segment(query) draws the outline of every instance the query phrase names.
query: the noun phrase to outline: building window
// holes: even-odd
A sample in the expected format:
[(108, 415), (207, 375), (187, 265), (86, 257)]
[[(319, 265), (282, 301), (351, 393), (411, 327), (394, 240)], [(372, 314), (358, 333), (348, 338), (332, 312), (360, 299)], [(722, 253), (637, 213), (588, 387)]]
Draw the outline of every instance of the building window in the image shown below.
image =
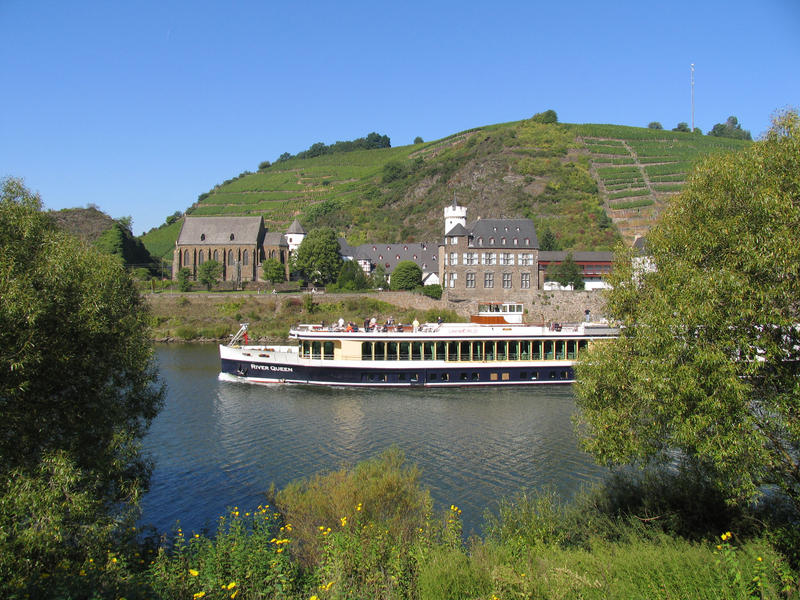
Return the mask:
[(453, 267), (454, 266), (458, 264), (457, 257), (457, 253), (455, 252), (451, 252), (449, 256), (450, 263)]
[(218, 252), (219, 251), (215, 250), (213, 252), (213, 260), (217, 262), (219, 262), (219, 257)]
[(198, 264), (203, 264), (205, 260), (204, 251), (200, 250), (198, 254)]
[(524, 241), (525, 245), (528, 246), (530, 245), (530, 240), (529, 238), (525, 238)]
[(484, 272), (484, 288), (493, 288), (494, 284), (494, 273), (490, 272), (486, 272), (485, 274)]
[(483, 238), (481, 237), (480, 236), (477, 240), (478, 245), (481, 246), (483, 245)]
[(514, 259), (512, 253), (505, 252), (500, 254), (500, 264), (508, 266), (514, 264)]
[(532, 266), (533, 257), (532, 253), (523, 253), (519, 255), (519, 266)]
[(188, 250), (185, 250), (184, 253), (184, 265), (182, 266), (186, 266), (190, 264), (190, 255)]
[(492, 246), (495, 244), (495, 239), (494, 237), (490, 237), (489, 240), (489, 245)]
[(502, 278), (502, 284), (503, 288), (508, 289), (512, 288), (512, 274), (510, 273), (503, 273)]
[(504, 237), (502, 238), (501, 239), (501, 245), (505, 246), (506, 244), (506, 238)]
[(521, 273), (521, 288), (524, 289), (530, 289), (530, 273)]
[(232, 250), (228, 251), (228, 265), (230, 266), (234, 266), (235, 259), (234, 258), (234, 252), (235, 251)]
[(466, 287), (469, 288), (475, 288), (475, 273), (466, 273)]
[(249, 264), (249, 255), (248, 250), (244, 249), (243, 254), (242, 262), (244, 266), (248, 266)]
[(457, 278), (457, 274), (455, 273), (450, 273), (449, 276), (450, 282), (450, 286), (448, 287), (454, 288), (455, 286), (455, 282)]
[(463, 265), (477, 265), (477, 254), (472, 252), (468, 252), (463, 254)]
[(518, 245), (518, 238), (514, 238), (513, 241), (513, 245), (516, 246)]

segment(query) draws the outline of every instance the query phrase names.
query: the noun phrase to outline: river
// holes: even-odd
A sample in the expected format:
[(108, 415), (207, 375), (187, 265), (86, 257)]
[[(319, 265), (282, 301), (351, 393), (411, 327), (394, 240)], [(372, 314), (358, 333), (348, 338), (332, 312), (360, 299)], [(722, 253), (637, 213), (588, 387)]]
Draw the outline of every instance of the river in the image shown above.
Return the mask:
[(246, 510), (262, 503), (271, 482), (278, 488), (295, 479), (353, 464), (396, 444), (422, 471), (422, 484), (429, 488), (438, 509), (455, 504), (463, 510), (465, 532), (479, 532), (485, 509), (495, 509), (499, 499), (525, 489), (539, 489), (548, 486), (568, 498), (583, 486), (601, 478), (605, 472), (579, 449), (570, 416), (577, 410), (570, 386), (545, 385), (511, 389), (475, 388), (452, 390), (415, 390), (332, 389), (286, 386), (259, 386), (218, 381), (219, 361), (215, 345), (158, 345), (157, 352), (161, 375), (168, 388), (165, 406), (148, 433), (143, 445), (155, 462), (150, 491), (144, 496), (142, 522), (168, 532), (179, 521), (187, 532), (210, 526), (232, 505)]

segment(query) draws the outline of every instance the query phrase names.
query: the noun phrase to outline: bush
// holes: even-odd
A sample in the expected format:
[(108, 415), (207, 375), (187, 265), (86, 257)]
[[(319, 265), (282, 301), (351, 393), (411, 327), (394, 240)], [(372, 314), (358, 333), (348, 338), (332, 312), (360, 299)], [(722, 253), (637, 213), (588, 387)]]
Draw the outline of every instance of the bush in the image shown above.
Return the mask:
[(431, 285), (426, 285), (420, 288), (419, 289), (422, 294), (426, 296), (437, 300), (441, 299), (442, 293), (442, 286), (439, 284), (429, 284)]
[(536, 123), (547, 124), (557, 123), (558, 121), (557, 115), (556, 111), (550, 109), (540, 113), (536, 113), (531, 120)]

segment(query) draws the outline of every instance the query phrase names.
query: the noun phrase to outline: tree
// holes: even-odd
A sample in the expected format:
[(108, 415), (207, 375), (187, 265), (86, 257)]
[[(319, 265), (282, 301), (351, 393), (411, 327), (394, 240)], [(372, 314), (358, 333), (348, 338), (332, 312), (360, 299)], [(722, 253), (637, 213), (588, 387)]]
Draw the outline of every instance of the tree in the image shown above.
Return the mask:
[(672, 129), (672, 131), (677, 132), (689, 132), (691, 131), (687, 122), (679, 122), (676, 127)]
[(127, 519), (148, 482), (150, 465), (140, 452), (140, 443), (163, 401), (149, 336), (149, 309), (120, 262), (60, 230), (41, 209), (41, 200), (15, 178), (0, 182), (0, 372), (0, 522), (0, 590), (11, 583), (10, 577), (32, 578), (41, 573), (51, 574), (86, 555), (86, 546), (99, 538), (92, 532), (116, 530), (131, 523)]
[(191, 278), (192, 274), (190, 269), (188, 267), (184, 267), (179, 270), (177, 277), (179, 288), (181, 292), (187, 292), (191, 291), (192, 285)]
[(534, 122), (542, 124), (550, 124), (557, 123), (558, 119), (556, 111), (549, 109), (543, 112), (534, 114), (531, 120)]
[(652, 129), (660, 130), (664, 128), (660, 122), (653, 121), (648, 124), (648, 129)]
[(420, 144), (424, 142), (423, 138), (420, 136), (416, 136), (414, 139), (413, 143), (416, 145), (416, 144)]
[(262, 264), (262, 278), (273, 283), (282, 282), (286, 281), (286, 273), (284, 265), (274, 258), (266, 259)]
[(800, 221), (800, 119), (795, 111), (778, 115), (765, 139), (737, 153), (707, 157), (695, 170), (686, 187), (647, 236), (655, 272), (639, 272), (621, 251), (610, 279), (613, 288), (608, 296), (607, 313), (623, 325), (619, 339), (595, 346), (578, 366), (577, 393), (585, 426), (583, 445), (605, 464), (674, 462), (677, 455), (698, 469), (732, 502), (757, 498), (766, 485), (777, 485), (800, 510), (800, 389), (798, 385), (797, 349), (800, 342), (800, 246), (797, 242), (797, 228)]
[(314, 229), (306, 235), (294, 256), (294, 268), (308, 280), (315, 283), (324, 284), (334, 281), (338, 276), (341, 269), (342, 260), (338, 242), (334, 231), (326, 226), (321, 228)]
[(541, 231), (541, 235), (539, 239), (539, 244), (540, 250), (547, 251), (556, 251), (560, 249), (557, 239), (554, 233), (547, 227), (543, 227)]
[(391, 276), (390, 284), (392, 290), (412, 290), (422, 285), (422, 272), (420, 267), (412, 261), (399, 261)]
[(377, 264), (370, 277), (371, 281), (371, 286), (374, 288), (378, 288), (385, 289), (387, 285), (386, 271), (384, 265), (379, 263)]
[(738, 119), (734, 116), (729, 116), (725, 124), (719, 123), (715, 124), (712, 129), (708, 132), (708, 136), (735, 138), (733, 139), (752, 140), (750, 132), (742, 129), (741, 125), (738, 123)]
[(362, 269), (356, 261), (348, 260), (343, 262), (342, 267), (337, 282), (337, 287), (341, 290), (362, 290), (368, 287), (367, 279)]
[(217, 283), (218, 280), (222, 273), (222, 266), (218, 261), (212, 260), (208, 260), (198, 266), (197, 271), (198, 280), (205, 285), (210, 292), (212, 286)]
[(571, 251), (560, 264), (552, 264), (548, 272), (550, 279), (556, 281), (562, 286), (571, 286), (575, 290), (579, 290), (584, 289), (583, 270), (574, 260)]

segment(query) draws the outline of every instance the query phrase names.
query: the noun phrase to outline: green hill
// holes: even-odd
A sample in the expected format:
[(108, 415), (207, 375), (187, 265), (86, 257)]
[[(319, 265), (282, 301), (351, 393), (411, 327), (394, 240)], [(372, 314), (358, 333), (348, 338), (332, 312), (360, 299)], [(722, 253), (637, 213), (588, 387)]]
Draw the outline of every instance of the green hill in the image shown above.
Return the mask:
[[(635, 235), (646, 232), (675, 193), (681, 190), (693, 161), (712, 152), (737, 150), (749, 142), (685, 133), (610, 125), (545, 124), (529, 120), (486, 126), (458, 133), (437, 141), (399, 147), (335, 153), (263, 164), (257, 173), (244, 172), (201, 195), (185, 213), (193, 215), (262, 215), (269, 230), (283, 231), (295, 217), (308, 229), (324, 225), (331, 226), (351, 244), (370, 242), (430, 241), (442, 237), (442, 208), (455, 196), (460, 204), (469, 207), (468, 218), (530, 217), (540, 231), (551, 230), (561, 249), (584, 250), (611, 249), (621, 235), (630, 242)], [(142, 239), (152, 254), (169, 258), (180, 228), (179, 222), (150, 231)]]
[(58, 227), (84, 240), (105, 252), (119, 256), (127, 267), (139, 267), (150, 268), (155, 266), (155, 262), (140, 238), (134, 237), (127, 225), (90, 206), (86, 208), (72, 208), (48, 212)]

